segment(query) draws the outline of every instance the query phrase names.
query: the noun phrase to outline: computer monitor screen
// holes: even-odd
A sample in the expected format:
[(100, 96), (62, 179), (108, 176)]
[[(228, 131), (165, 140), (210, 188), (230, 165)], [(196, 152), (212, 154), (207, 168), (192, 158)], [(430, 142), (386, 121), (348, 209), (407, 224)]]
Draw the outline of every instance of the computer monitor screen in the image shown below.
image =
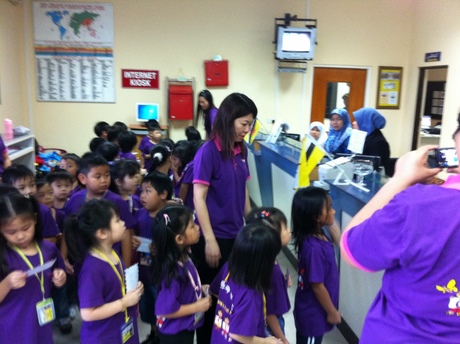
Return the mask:
[(159, 121), (159, 106), (158, 104), (148, 103), (137, 103), (136, 106), (136, 117), (137, 121), (142, 122), (146, 122), (149, 120), (154, 119), (158, 121)]

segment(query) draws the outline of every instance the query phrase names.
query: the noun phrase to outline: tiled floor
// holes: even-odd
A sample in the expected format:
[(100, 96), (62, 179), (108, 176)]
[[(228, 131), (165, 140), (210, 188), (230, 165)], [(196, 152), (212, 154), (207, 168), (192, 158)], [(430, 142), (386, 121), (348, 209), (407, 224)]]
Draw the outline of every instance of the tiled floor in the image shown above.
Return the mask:
[[(291, 302), (291, 310), (284, 316), (285, 320), (285, 330), (287, 338), (291, 344), (295, 344), (295, 330), (293, 314), (292, 310), (293, 306), (297, 276), (296, 270), (289, 262), (284, 254), (281, 252), (278, 260), (284, 271), (288, 265), (292, 275), (293, 285), (289, 290), (289, 295)], [(54, 329), (54, 338), (55, 344), (68, 344), (79, 343), (79, 335), (81, 322), (79, 318), (78, 318), (73, 321), (73, 329), (71, 334), (65, 335), (60, 334), (57, 325)], [(336, 329), (324, 335), (323, 344), (346, 344), (347, 342), (343, 337), (339, 331)], [(141, 341), (147, 336), (150, 331), (150, 326), (139, 321), (139, 333)]]

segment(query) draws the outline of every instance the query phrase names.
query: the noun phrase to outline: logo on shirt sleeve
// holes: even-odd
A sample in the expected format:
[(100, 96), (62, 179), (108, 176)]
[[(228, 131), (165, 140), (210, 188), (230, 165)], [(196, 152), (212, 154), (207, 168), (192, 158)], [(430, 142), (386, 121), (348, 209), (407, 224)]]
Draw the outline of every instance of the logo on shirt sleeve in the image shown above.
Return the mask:
[(444, 294), (449, 294), (448, 305), (448, 309), (446, 312), (447, 315), (455, 315), (460, 316), (460, 293), (456, 285), (456, 280), (452, 279), (444, 286), (436, 285), (436, 289)]

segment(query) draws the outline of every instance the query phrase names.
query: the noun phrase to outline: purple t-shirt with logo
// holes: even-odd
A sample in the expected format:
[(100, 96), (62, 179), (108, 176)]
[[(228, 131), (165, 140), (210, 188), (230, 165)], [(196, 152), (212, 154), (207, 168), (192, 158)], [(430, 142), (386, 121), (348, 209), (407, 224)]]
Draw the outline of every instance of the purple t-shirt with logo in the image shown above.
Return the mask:
[(211, 343), (215, 344), (234, 343), (240, 343), (230, 338), (230, 333), (245, 336), (251, 336), (266, 337), (264, 313), (263, 294), (247, 287), (235, 283), (228, 275), (228, 266), (226, 262), (211, 284), (210, 289), (213, 294), (218, 295), (218, 299), (212, 333), (212, 338)]
[(305, 337), (312, 336), (321, 336), (326, 332), (332, 329), (333, 325), (327, 322), (327, 314), (316, 297), (310, 283), (322, 283), (324, 284), (335, 307), (338, 308), (339, 283), (339, 276), (334, 247), (331, 241), (325, 241), (313, 236), (307, 236), (300, 248), (298, 260), (298, 286), (296, 291), (294, 307), (294, 316), (296, 329), (298, 333)]
[[(85, 258), (78, 280), (79, 284), (78, 289), (80, 308), (89, 308), (98, 307), (111, 302), (121, 299), (122, 295), (121, 283), (115, 272), (108, 263), (89, 254)], [(122, 343), (121, 334), (121, 329), (125, 322), (125, 312), (119, 312), (114, 315), (104, 319), (93, 321), (82, 321), (80, 339), (82, 344), (89, 343)], [(133, 323), (134, 335), (125, 343), (139, 343), (137, 321), (136, 306), (128, 307), (128, 314)], [(120, 258), (122, 266), (121, 270), (119, 264), (115, 266), (120, 272), (125, 269), (124, 264)]]
[[(201, 285), (196, 268), (190, 259), (185, 263), (186, 270), (184, 271), (183, 267), (177, 266), (181, 278), (173, 279), (168, 287), (166, 287), (166, 280), (162, 281), (155, 306), (155, 311), (157, 315), (165, 315), (177, 312), (182, 305), (190, 304), (195, 302), (202, 297)], [(157, 327), (160, 332), (166, 334), (176, 334), (182, 331), (193, 331), (203, 325), (204, 317), (195, 324), (195, 314), (173, 319), (163, 318), (157, 317)]]
[[(150, 170), (152, 163), (152, 161), (150, 157), (150, 154), (151, 149), (155, 146), (155, 144), (151, 142), (149, 137), (148, 136), (144, 136), (139, 144), (138, 149), (142, 154), (144, 158), (144, 168), (148, 171)], [(150, 158), (146, 159), (145, 158), (146, 156)]]
[(456, 198), (460, 196), (460, 175), (448, 179), (442, 186), (417, 184), (399, 193), (382, 209), (377, 211), (367, 220), (344, 234), (343, 239), (344, 251), (355, 264), (365, 271), (385, 270), (382, 280), (382, 286), (369, 310), (365, 320), (360, 343), (392, 342), (397, 343), (458, 343), (460, 323), (460, 294), (457, 289), (460, 283), (460, 258), (458, 246), (460, 241), (460, 220)]
[(54, 237), (60, 234), (60, 232), (57, 224), (49, 208), (42, 204), (39, 204), (40, 214), (42, 222), (43, 230), (43, 238), (49, 238)]
[(274, 267), (271, 280), (270, 289), (265, 293), (266, 299), (266, 306), (268, 315), (276, 315), (277, 317), (281, 316), (289, 311), (290, 307), (290, 303), (288, 294), (287, 289), (287, 281), (280, 266), (277, 262)]
[(131, 152), (122, 152), (120, 149), (119, 154), (119, 159), (122, 160), (132, 160), (137, 161), (137, 159), (135, 155)]
[(185, 206), (186, 206), (193, 211), (194, 210), (193, 195), (193, 182), (194, 166), (194, 162), (193, 160), (187, 164), (184, 169), (181, 176), (180, 180), (176, 183), (175, 188), (175, 197), (179, 197), (179, 195), (180, 189), (183, 183), (188, 184), (189, 184), (189, 186), (188, 191), (184, 200), (183, 201)]
[[(0, 304), (0, 313), (1, 317), (0, 326), (0, 343), (42, 343), (44, 344), (53, 343), (52, 322), (40, 327), (38, 320), (36, 305), (43, 300), (40, 284), (36, 276), (34, 275), (27, 278), (25, 286), (21, 288), (10, 290), (3, 300)], [(53, 285), (52, 280), (52, 270), (58, 268), (65, 269), (63, 260), (56, 246), (56, 245), (43, 240), (39, 245), (43, 255), (43, 261), (47, 262), (56, 258), (57, 259), (52, 268), (48, 269), (43, 272), (45, 292), (45, 297), (50, 299)], [(30, 269), (26, 262), (21, 258), (17, 252), (6, 246), (4, 257), (11, 273), (16, 270), (26, 271)], [(26, 256), (34, 267), (40, 265), (40, 259), (38, 253), (32, 256)], [(7, 276), (0, 274), (0, 280), (2, 280)], [(41, 273), (37, 275), (41, 278)]]
[(246, 182), (250, 177), (248, 165), (247, 161), (242, 158), (240, 147), (234, 151), (234, 158), (223, 159), (219, 147), (219, 138), (205, 142), (197, 152), (194, 161), (194, 184), (203, 184), (209, 186), (206, 202), (210, 218), (211, 226), (217, 238), (226, 239), (230, 239), (235, 238), (237, 234), (244, 224), (244, 212), (246, 197)]

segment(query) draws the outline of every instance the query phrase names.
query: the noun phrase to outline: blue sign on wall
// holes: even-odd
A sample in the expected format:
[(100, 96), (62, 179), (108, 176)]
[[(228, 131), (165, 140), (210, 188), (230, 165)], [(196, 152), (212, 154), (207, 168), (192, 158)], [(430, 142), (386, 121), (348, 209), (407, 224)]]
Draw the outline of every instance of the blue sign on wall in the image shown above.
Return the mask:
[(441, 61), (441, 52), (430, 52), (425, 54), (425, 62), (434, 62)]

